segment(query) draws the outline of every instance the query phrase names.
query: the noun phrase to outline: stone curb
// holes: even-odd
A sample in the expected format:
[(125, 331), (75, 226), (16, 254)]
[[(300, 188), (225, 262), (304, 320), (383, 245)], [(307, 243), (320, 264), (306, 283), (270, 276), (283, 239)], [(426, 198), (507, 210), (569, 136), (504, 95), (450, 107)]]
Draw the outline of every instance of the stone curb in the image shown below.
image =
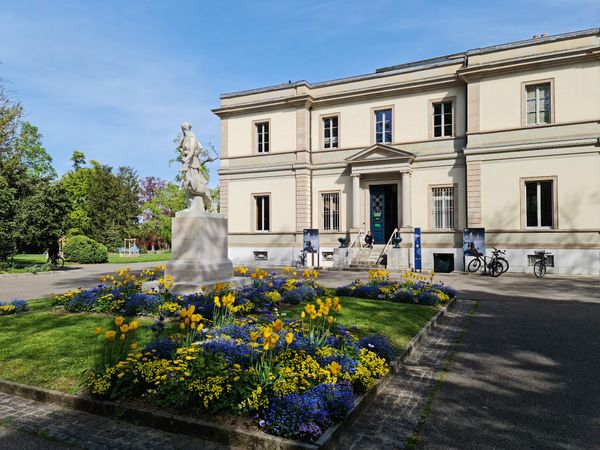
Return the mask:
[(392, 375), (400, 369), (404, 361), (422, 340), (435, 326), (438, 321), (447, 314), (449, 308), (455, 304), (456, 297), (434, 315), (412, 340), (397, 358), (390, 363), (390, 373), (378, 381), (371, 390), (357, 399), (354, 407), (342, 421), (329, 429), (313, 444), (269, 435), (265, 433), (255, 432), (184, 416), (156, 411), (140, 407), (135, 407), (111, 401), (102, 401), (42, 388), (22, 384), (6, 380), (0, 380), (0, 392), (21, 397), (40, 402), (51, 403), (66, 408), (125, 421), (138, 425), (151, 427), (174, 433), (181, 433), (224, 444), (249, 449), (290, 450), (304, 450), (333, 449), (342, 437), (344, 432), (351, 427), (368, 405), (372, 403), (391, 380)]

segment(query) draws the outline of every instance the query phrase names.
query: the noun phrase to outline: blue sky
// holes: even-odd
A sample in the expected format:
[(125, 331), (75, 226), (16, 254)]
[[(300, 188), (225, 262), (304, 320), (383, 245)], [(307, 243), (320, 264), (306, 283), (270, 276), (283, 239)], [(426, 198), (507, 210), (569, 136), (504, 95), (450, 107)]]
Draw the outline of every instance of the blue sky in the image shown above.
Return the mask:
[(201, 142), (219, 147), (219, 120), (210, 110), (218, 106), (221, 93), (304, 79), (313, 82), (373, 72), (376, 68), (486, 46), (530, 38), (534, 34), (555, 34), (600, 26), (600, 0), (487, 2), (443, 1), (281, 1), (19, 1), (3, 0), (0, 12), (0, 78), (12, 97), (22, 102), (26, 119), (39, 127), (59, 174), (70, 169), (69, 157), (76, 148), (90, 158), (113, 166), (131, 165), (143, 176), (153, 175), (172, 180), (178, 168), (167, 164), (174, 154), (173, 141), (183, 120), (191, 122)]

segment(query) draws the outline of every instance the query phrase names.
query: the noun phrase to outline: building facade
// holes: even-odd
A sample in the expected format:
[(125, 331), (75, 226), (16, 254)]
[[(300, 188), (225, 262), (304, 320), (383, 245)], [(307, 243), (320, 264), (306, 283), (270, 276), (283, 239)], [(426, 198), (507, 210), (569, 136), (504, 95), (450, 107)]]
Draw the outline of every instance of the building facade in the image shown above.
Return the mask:
[(340, 237), (356, 236), (359, 230), (371, 230), (376, 244), (385, 244), (396, 227), (400, 230), (406, 255), (402, 265), (412, 266), (413, 229), (420, 227), (423, 269), (433, 269), (434, 254), (452, 254), (456, 270), (463, 270), (463, 228), (485, 228), (486, 247), (506, 248), (512, 272), (531, 271), (535, 250), (551, 251), (555, 272), (600, 275), (600, 28), (467, 51), (428, 60), (379, 69), (371, 74), (318, 83), (301, 82), (221, 95), (221, 106), (213, 111), (221, 118), (221, 208), (229, 220), (230, 257), (236, 264), (260, 261), (273, 265), (294, 263), (302, 249), (303, 229), (319, 229), (321, 265), (330, 265)]

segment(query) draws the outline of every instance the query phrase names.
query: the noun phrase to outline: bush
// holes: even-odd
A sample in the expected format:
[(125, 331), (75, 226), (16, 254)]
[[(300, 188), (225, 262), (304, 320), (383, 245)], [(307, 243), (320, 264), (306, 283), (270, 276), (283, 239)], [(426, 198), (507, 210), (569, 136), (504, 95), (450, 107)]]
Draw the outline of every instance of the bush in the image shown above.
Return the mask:
[(78, 235), (69, 239), (63, 250), (64, 256), (66, 260), (84, 264), (93, 263), (103, 263), (108, 261), (108, 255), (106, 247), (102, 244), (97, 242), (86, 236)]

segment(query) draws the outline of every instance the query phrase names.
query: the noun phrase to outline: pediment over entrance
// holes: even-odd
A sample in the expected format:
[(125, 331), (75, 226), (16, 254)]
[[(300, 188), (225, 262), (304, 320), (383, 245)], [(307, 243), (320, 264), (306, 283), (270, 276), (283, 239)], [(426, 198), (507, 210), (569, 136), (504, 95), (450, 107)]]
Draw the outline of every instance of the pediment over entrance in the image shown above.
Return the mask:
[(360, 163), (378, 163), (401, 162), (410, 164), (415, 157), (415, 154), (383, 144), (375, 144), (367, 148), (346, 159), (349, 164)]

